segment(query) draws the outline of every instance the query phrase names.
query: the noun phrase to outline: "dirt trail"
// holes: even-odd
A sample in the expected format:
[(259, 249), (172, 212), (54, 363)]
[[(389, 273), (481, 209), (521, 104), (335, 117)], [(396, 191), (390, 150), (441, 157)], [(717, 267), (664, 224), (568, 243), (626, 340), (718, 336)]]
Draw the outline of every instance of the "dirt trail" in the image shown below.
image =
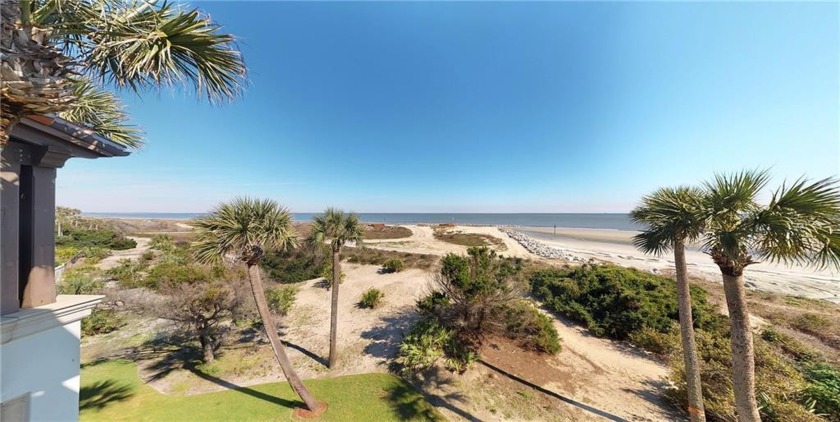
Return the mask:
[(118, 266), (121, 259), (129, 259), (136, 260), (140, 258), (143, 253), (149, 250), (150, 239), (145, 237), (128, 237), (137, 243), (135, 248), (124, 250), (113, 250), (111, 255), (103, 259), (99, 264), (99, 269), (106, 270)]

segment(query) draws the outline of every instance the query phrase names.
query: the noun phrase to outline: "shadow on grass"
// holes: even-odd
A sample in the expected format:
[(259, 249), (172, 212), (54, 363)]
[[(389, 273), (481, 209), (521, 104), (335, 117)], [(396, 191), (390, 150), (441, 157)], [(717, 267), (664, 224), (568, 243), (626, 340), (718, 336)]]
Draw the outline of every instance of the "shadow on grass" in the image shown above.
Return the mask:
[(255, 398), (292, 409), (300, 407), (303, 407), (304, 403), (300, 401), (292, 401), (258, 391), (247, 387), (243, 387), (205, 373), (193, 368), (190, 368), (191, 372), (195, 375), (201, 378), (226, 388), (229, 390), (245, 394)]
[(418, 420), (435, 421), (442, 420), (422, 394), (416, 390), (409, 384), (405, 382), (401, 382), (386, 389), (386, 394), (385, 398), (394, 411), (398, 416), (400, 420)]
[(130, 385), (119, 384), (112, 380), (98, 381), (92, 385), (82, 386), (79, 393), (79, 406), (80, 410), (101, 409), (112, 403), (122, 401), (127, 399), (134, 395), (133, 389)]
[(564, 402), (609, 420), (619, 422), (627, 422), (627, 420), (620, 417), (586, 404), (561, 395), (550, 390), (544, 388), (503, 370), (483, 360), (478, 360), (479, 363), (492, 370), (514, 381), (518, 382), (544, 394), (558, 399)]

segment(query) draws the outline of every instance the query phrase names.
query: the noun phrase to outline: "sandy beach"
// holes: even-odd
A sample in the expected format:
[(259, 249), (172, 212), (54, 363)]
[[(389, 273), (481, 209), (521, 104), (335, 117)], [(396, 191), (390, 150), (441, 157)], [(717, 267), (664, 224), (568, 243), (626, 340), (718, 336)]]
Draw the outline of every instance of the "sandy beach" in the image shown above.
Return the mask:
[[(672, 274), (673, 270), (673, 257), (668, 254), (661, 256), (645, 255), (632, 245), (632, 237), (637, 232), (600, 229), (556, 229), (556, 236), (553, 228), (520, 227), (513, 229), (547, 246), (559, 249), (579, 262), (586, 262), (592, 259), (656, 273)], [(772, 263), (759, 263), (748, 267), (745, 276), (747, 288), (777, 292), (840, 303), (840, 276), (837, 272)], [(465, 253), (466, 247), (447, 243), (434, 238), (432, 227), (424, 225), (403, 225), (413, 231), (413, 235), (407, 238), (366, 242), (369, 247), (428, 254)], [(485, 226), (454, 226), (452, 230), (493, 236), (504, 240), (505, 248), (501, 255), (537, 259), (544, 259), (532, 253), (497, 227)], [(720, 271), (708, 256), (695, 247), (687, 251), (689, 275), (711, 281), (720, 281)]]

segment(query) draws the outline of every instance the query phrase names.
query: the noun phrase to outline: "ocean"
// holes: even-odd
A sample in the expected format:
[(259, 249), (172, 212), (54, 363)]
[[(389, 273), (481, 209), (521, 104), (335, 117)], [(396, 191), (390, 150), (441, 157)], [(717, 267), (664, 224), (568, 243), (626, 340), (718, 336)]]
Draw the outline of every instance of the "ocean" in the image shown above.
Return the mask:
[[(360, 221), (367, 223), (406, 224), (432, 224), (495, 225), (537, 227), (579, 228), (623, 230), (639, 231), (640, 227), (631, 221), (628, 214), (608, 213), (359, 213)], [(167, 219), (190, 219), (203, 215), (202, 213), (97, 213), (93, 212), (81, 214), (87, 217), (112, 218)], [(316, 213), (293, 213), (293, 218), (297, 221), (310, 221)]]

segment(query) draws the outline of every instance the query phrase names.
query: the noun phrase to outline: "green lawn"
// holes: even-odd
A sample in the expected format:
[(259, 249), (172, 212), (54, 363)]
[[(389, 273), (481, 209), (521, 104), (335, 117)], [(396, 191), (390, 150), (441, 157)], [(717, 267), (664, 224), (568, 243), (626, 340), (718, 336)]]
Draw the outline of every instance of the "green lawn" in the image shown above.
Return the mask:
[[(274, 383), (190, 396), (166, 396), (140, 382), (136, 364), (129, 361), (107, 361), (82, 366), (81, 378), (80, 407), (82, 421), (185, 421), (190, 420), (213, 421), (242, 421), (293, 420), (292, 409), (299, 401), (287, 383)], [(326, 379), (308, 380), (306, 384), (316, 399), (329, 402), (329, 410), (318, 420), (331, 421), (445, 420), (409, 383), (392, 375), (375, 373)], [(224, 380), (211, 379), (224, 385)]]

